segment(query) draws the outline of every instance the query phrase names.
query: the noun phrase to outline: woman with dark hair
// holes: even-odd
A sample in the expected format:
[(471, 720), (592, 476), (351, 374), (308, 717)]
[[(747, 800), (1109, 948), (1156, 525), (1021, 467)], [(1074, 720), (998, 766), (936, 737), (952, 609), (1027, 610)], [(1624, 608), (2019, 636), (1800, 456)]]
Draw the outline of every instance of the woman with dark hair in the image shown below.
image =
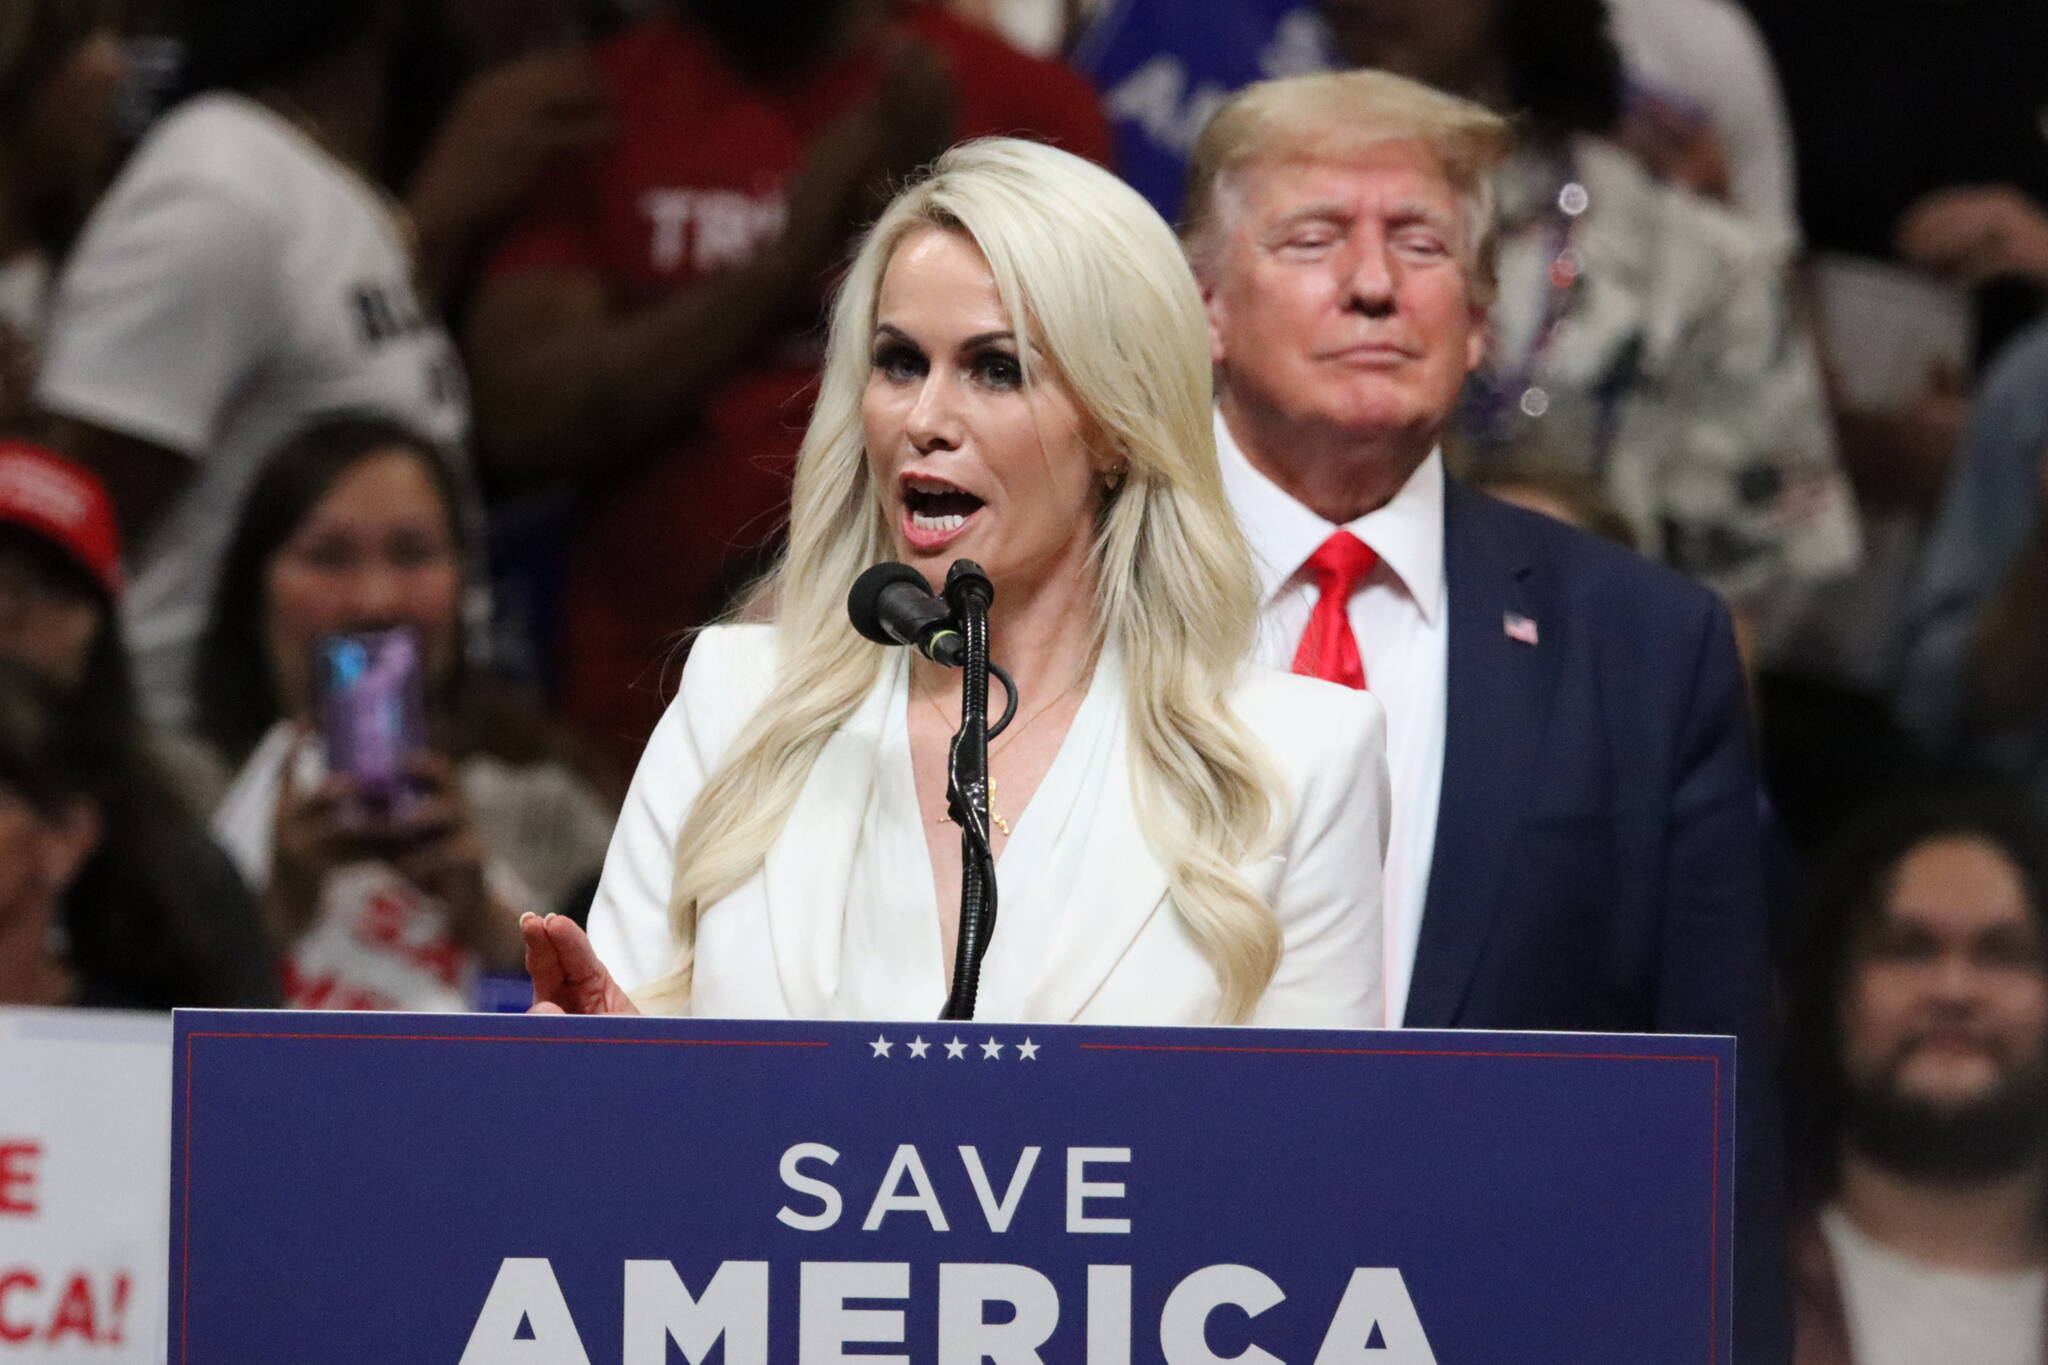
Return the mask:
[(1859, 539), (1811, 347), (1792, 325), (1782, 247), (1763, 231), (1710, 202), (1656, 181), (1616, 139), (1623, 106), (1623, 70), (1604, 0), (1321, 0), (1340, 52), (1351, 65), (1387, 67), (1521, 117), (1524, 137), (1498, 179), (1501, 230), (1487, 359), (1468, 384), (1446, 451), (1455, 466), (1475, 475), (1508, 465), (1578, 475), (1599, 485), (1643, 550), (1723, 592), (1741, 617), (1853, 565)]
[[(262, 468), (234, 528), (203, 644), (198, 681), (198, 732), (237, 776), (215, 815), (214, 829), (258, 892), (273, 942), (286, 959), (286, 999), (300, 1007), (452, 1009), (469, 1008), (481, 973), (518, 967), (520, 913), (558, 909), (596, 873), (610, 833), (611, 815), (543, 719), (493, 690), (465, 659), (462, 602), (475, 573), (459, 525), (458, 483), (433, 442), (383, 417), (339, 416), (321, 421), (290, 441)], [(418, 660), (425, 742), (410, 759), (403, 802), (368, 803), (358, 774), (329, 770), (327, 747), (316, 739), (322, 694), (317, 660), (326, 641), (386, 630), (403, 632)]]
[(95, 836), (56, 923), (62, 959), (85, 987), (85, 1003), (153, 1008), (274, 1005), (279, 997), (255, 909), (231, 865), (176, 796), (136, 710), (114, 612), (119, 589), (118, 544), (105, 494), (83, 471), (24, 441), (0, 441), (0, 660), (38, 674), (61, 706), (67, 768), (77, 799), (92, 806)]

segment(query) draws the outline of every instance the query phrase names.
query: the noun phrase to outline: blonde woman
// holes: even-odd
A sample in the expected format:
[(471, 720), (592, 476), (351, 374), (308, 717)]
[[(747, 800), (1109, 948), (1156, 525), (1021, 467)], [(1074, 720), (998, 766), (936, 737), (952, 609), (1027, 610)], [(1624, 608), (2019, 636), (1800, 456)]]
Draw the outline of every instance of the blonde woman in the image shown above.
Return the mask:
[(1387, 824), (1383, 712), (1369, 695), (1250, 666), (1257, 592), (1212, 448), (1210, 354), (1199, 296), (1170, 231), (1136, 194), (1100, 168), (1039, 144), (993, 139), (956, 148), (896, 199), (868, 236), (837, 301), (820, 397), (798, 460), (788, 552), (770, 584), (773, 624), (715, 627), (699, 636), (674, 702), (647, 748), (611, 847), (587, 940), (564, 918), (523, 922), (538, 1009), (622, 1013), (634, 1004), (719, 1016), (895, 1018), (935, 1016), (946, 998), (958, 922), (959, 830), (944, 822), (946, 746), (958, 720), (958, 675), (859, 638), (845, 616), (846, 586), (872, 562), (901, 558), (939, 585), (953, 559), (974, 558), (993, 578), (992, 650), (1015, 676), (1023, 702), (990, 756), (1002, 914), (981, 974), (979, 1016), (1001, 1020), (1374, 1026), (1381, 1018), (1380, 870)]

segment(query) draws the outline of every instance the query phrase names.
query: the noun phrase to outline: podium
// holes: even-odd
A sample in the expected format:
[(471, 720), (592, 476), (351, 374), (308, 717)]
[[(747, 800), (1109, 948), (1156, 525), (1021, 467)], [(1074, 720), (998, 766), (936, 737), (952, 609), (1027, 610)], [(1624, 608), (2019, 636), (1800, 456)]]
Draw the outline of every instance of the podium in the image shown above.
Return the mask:
[(1567, 1035), (179, 1011), (175, 1019), (169, 1345), (171, 1365), (669, 1365), (956, 1365), (1274, 1365), (1724, 1365), (1729, 1360), (1734, 1041), (1722, 1038)]

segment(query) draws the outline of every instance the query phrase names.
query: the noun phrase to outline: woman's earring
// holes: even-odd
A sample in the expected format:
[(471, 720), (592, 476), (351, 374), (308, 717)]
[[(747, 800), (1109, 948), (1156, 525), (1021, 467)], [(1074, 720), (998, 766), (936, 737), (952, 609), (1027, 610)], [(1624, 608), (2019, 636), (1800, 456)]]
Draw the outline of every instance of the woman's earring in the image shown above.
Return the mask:
[(1119, 466), (1103, 472), (1103, 483), (1107, 492), (1114, 493), (1120, 490), (1127, 476), (1129, 466)]

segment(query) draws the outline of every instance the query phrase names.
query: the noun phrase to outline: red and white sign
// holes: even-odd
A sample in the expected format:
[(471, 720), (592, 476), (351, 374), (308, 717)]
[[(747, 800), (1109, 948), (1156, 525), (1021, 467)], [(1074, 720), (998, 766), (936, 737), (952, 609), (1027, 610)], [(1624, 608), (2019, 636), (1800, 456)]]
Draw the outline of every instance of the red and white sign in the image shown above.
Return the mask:
[(0, 1010), (0, 1365), (43, 1365), (47, 1362), (144, 1363), (161, 1360), (166, 1288), (171, 1062), (170, 1016), (66, 1010)]

